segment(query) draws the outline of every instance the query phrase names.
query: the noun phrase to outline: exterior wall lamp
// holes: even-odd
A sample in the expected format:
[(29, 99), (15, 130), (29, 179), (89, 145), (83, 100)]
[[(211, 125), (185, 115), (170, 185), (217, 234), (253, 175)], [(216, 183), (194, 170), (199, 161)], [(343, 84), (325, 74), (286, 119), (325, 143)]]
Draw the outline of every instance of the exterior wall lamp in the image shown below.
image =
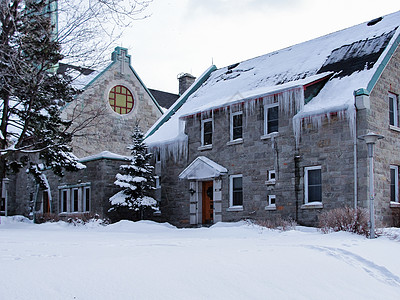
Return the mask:
[(358, 137), (358, 139), (365, 141), (367, 145), (368, 149), (369, 169), (369, 184), (370, 216), (370, 239), (371, 239), (375, 238), (375, 230), (374, 209), (374, 176), (373, 167), (374, 169), (373, 162), (374, 164), (373, 157), (373, 152), (375, 143), (380, 139), (384, 139), (384, 136), (370, 132), (368, 134), (364, 135)]
[(190, 188), (189, 191), (189, 193), (193, 196), (196, 191), (192, 188)]

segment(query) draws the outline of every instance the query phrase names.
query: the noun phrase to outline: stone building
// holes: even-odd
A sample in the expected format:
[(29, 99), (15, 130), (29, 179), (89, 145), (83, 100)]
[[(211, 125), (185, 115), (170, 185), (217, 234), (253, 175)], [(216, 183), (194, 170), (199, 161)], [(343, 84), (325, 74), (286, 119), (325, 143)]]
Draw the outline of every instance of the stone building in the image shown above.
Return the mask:
[[(117, 46), (111, 57), (111, 63), (101, 71), (97, 71), (64, 64), (59, 64), (58, 73), (73, 76), (75, 86), (83, 91), (75, 100), (64, 107), (63, 114), (65, 118), (73, 121), (73, 129), (75, 133), (72, 143), (74, 153), (86, 167), (78, 172), (66, 173), (64, 177), (59, 178), (50, 172), (46, 174), (49, 183), (50, 189), (42, 191), (32, 177), (28, 176), (22, 171), (15, 175), (9, 176), (7, 212), (13, 214), (52, 213), (63, 217), (87, 214), (104, 216), (108, 209), (108, 199), (119, 190), (113, 184), (120, 165), (126, 161), (126, 155), (131, 154), (127, 148), (132, 141), (133, 129), (137, 121), (144, 132), (149, 129), (163, 113), (178, 97), (177, 95), (156, 90), (149, 91), (131, 65), (131, 58), (126, 49)], [(1, 211), (5, 212), (5, 201), (2, 201)], [(158, 101), (164, 106), (159, 106)]]
[(388, 225), (399, 225), (400, 211), (399, 195), (400, 137), (399, 112), (400, 77), (400, 11), (374, 20), (306, 42), (222, 68), (209, 67), (148, 132), (146, 140), (155, 154), (156, 173), (160, 180), (160, 202), (163, 219), (180, 226), (193, 226), (248, 218), (257, 219), (290, 218), (303, 225), (315, 225), (321, 212), (338, 207), (368, 207), (368, 168), (366, 143), (356, 138), (373, 131), (386, 137), (375, 146), (375, 209), (377, 219)]

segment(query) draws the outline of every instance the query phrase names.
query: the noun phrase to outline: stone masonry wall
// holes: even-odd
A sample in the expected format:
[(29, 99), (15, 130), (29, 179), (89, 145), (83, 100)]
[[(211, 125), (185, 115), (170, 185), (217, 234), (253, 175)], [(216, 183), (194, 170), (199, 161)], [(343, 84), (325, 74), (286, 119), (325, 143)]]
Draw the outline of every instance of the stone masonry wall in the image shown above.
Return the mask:
[[(113, 66), (103, 73), (101, 77), (99, 78), (80, 95), (77, 100), (69, 104), (64, 111), (64, 114), (67, 119), (73, 120), (73, 127), (86, 123), (85, 128), (77, 133), (72, 142), (73, 150), (74, 154), (80, 157), (96, 154), (105, 150), (120, 154), (129, 154), (127, 147), (131, 142), (131, 136), (136, 122), (138, 122), (143, 132), (147, 131), (161, 115), (161, 113), (152, 100), (150, 96), (130, 68), (128, 63), (117, 61)], [(111, 89), (117, 85), (122, 85), (128, 88), (132, 92), (134, 99), (134, 108), (130, 113), (123, 115), (114, 112), (109, 104), (108, 96)]]
[[(374, 175), (375, 179), (375, 211), (377, 221), (384, 225), (394, 226), (400, 226), (400, 207), (390, 204), (390, 165), (400, 166), (400, 128), (392, 127), (389, 126), (389, 110), (388, 93), (390, 92), (397, 95), (399, 101), (400, 89), (400, 49), (398, 46), (395, 52), (372, 91), (370, 96), (371, 102), (371, 110), (368, 112), (367, 117), (369, 130), (383, 135), (385, 138), (377, 143), (375, 147)], [(368, 177), (365, 177), (366, 181), (363, 186), (368, 187)]]
[[(279, 121), (279, 134), (263, 139), (264, 114), (262, 105), (258, 105), (254, 112), (244, 113), (243, 120), (243, 143), (229, 145), (229, 112), (220, 111), (214, 112), (214, 128), (212, 149), (204, 150), (199, 150), (201, 143), (201, 118), (187, 118), (186, 123), (186, 132), (189, 138), (189, 148), (187, 160), (182, 160), (176, 165), (171, 159), (165, 163), (162, 169), (162, 177), (163, 199), (161, 205), (163, 213), (175, 224), (188, 223), (189, 213), (189, 182), (185, 180), (179, 181), (177, 176), (199, 155), (205, 156), (228, 169), (228, 174), (222, 177), (222, 221), (235, 221), (246, 218), (259, 219), (269, 219), (279, 217), (297, 220), (300, 224), (311, 225), (316, 225), (318, 216), (322, 209), (308, 209), (302, 208), (304, 201), (304, 167), (321, 165), (322, 169), (323, 191), (323, 204), (326, 209), (353, 204), (353, 140), (350, 134), (348, 121), (332, 117), (330, 123), (325, 122), (320, 129), (304, 128), (298, 152), (296, 148), (292, 125), (292, 117), (281, 111)], [(229, 175), (243, 174), (243, 211), (229, 211)], [(276, 195), (276, 210), (271, 210), (266, 209), (269, 194)], [(271, 185), (266, 184), (268, 170), (276, 170), (276, 183)], [(166, 190), (168, 195), (168, 201), (165, 196)]]

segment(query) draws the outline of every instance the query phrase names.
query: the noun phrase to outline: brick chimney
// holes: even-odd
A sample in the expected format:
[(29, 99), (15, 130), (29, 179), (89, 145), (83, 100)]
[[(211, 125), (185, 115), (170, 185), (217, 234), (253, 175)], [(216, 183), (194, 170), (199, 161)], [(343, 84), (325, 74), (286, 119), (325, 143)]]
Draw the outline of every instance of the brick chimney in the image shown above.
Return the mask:
[(179, 87), (179, 95), (182, 95), (194, 82), (196, 78), (192, 75), (188, 73), (180, 73), (179, 75), (178, 73)]

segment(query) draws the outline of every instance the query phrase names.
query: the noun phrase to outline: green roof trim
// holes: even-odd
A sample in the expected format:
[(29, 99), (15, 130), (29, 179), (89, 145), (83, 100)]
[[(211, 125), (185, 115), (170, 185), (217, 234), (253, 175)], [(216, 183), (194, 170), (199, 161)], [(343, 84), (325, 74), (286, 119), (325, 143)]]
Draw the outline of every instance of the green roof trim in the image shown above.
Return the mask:
[(194, 92), (208, 79), (209, 75), (217, 69), (216, 65), (212, 65), (209, 69), (204, 72), (201, 77), (199, 77), (189, 89), (184, 93), (182, 95), (166, 114), (163, 115), (158, 123), (151, 130), (151, 131), (146, 134), (145, 139), (150, 136), (157, 130), (167, 121), (169, 120), (172, 115), (174, 115), (177, 110), (186, 102), (190, 95)]
[(367, 91), (371, 92), (372, 90), (375, 86), (377, 82), (384, 70), (388, 63), (390, 59), (393, 55), (396, 49), (400, 43), (400, 33), (396, 38), (385, 56), (380, 64), (377, 69), (367, 86)]
[(359, 96), (364, 95), (369, 96), (370, 94), (368, 90), (363, 88), (361, 88), (355, 91), (354, 92), (354, 96)]
[(131, 71), (132, 71), (137, 78), (140, 83), (148, 94), (153, 102), (161, 113), (163, 114), (163, 110), (150, 92), (139, 76), (134, 69), (131, 64), (131, 55), (128, 54), (128, 49), (126, 48), (121, 47), (117, 46), (111, 56), (112, 63), (111, 63), (94, 78), (82, 89), (85, 90), (90, 86), (100, 77), (114, 65), (118, 60), (118, 56), (120, 56), (122, 51), (125, 51), (126, 55), (125, 57), (128, 59), (129, 66)]

